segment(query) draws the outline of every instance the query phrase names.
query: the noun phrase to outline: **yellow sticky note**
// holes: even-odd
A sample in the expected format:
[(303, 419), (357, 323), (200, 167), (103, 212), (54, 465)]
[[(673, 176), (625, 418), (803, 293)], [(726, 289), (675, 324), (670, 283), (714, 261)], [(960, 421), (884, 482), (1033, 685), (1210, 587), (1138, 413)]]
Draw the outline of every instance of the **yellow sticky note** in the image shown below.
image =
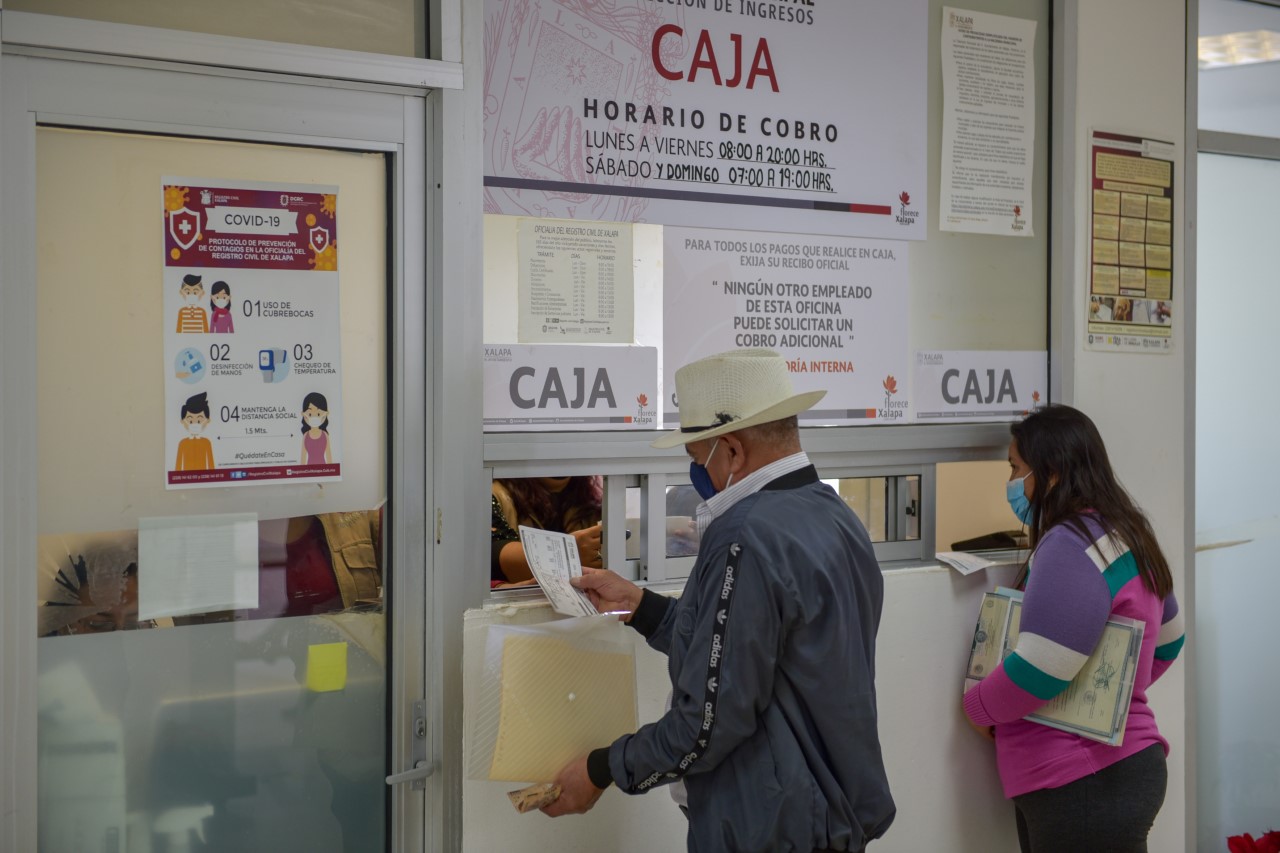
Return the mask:
[(347, 642), (326, 643), (308, 646), (306, 685), (309, 690), (315, 692), (330, 692), (343, 690), (346, 686), (347, 674)]

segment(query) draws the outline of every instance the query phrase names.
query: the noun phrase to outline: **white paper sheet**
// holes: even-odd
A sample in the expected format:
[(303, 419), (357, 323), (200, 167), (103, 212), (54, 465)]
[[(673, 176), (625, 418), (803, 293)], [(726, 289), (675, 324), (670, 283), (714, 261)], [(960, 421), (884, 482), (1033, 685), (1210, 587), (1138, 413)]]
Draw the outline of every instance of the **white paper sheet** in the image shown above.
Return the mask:
[(1014, 550), (1002, 551), (990, 552), (985, 555), (970, 552), (952, 551), (936, 552), (935, 558), (953, 568), (963, 575), (967, 575), (990, 568), (1000, 566), (1019, 565), (1025, 560), (1025, 552)]
[(569, 579), (583, 575), (575, 539), (572, 535), (552, 532), (520, 525), (519, 531), (526, 558), (534, 575), (555, 611), (570, 616), (596, 616), (597, 611), (586, 594), (572, 587)]
[(600, 343), (631, 344), (634, 340), (634, 287), (632, 227), (629, 223), (580, 223), (575, 221), (522, 218), (518, 222), (519, 304), (519, 342), (524, 343)]
[(1034, 160), (1035, 75), (1034, 71), (1035, 21), (974, 11), (943, 7), (942, 58), (944, 89), (940, 230), (1028, 237), (1033, 236), (1032, 179)]
[(139, 520), (139, 619), (150, 619), (227, 610), (250, 609), (258, 607), (258, 515), (251, 513), (143, 518)]

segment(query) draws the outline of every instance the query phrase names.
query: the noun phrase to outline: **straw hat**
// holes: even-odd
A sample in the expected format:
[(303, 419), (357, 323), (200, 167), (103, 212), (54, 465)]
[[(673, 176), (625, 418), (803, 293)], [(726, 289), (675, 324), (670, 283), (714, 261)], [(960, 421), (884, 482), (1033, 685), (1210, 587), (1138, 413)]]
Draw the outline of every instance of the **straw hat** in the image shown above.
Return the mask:
[(670, 448), (793, 416), (812, 407), (827, 393), (823, 390), (794, 394), (785, 360), (775, 351), (764, 349), (739, 349), (709, 356), (681, 367), (675, 374), (677, 397), (680, 404), (680, 429), (663, 435), (650, 444), (656, 448)]

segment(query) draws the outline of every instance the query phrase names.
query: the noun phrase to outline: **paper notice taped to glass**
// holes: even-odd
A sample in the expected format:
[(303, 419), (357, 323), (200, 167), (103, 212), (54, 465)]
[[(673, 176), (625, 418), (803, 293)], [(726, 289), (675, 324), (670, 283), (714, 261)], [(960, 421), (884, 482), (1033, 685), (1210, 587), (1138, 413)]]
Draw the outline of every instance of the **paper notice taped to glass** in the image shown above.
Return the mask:
[(597, 615), (597, 611), (586, 594), (571, 585), (570, 580), (583, 574), (575, 538), (571, 535), (520, 526), (519, 531), (524, 552), (533, 574), (556, 612), (572, 617)]

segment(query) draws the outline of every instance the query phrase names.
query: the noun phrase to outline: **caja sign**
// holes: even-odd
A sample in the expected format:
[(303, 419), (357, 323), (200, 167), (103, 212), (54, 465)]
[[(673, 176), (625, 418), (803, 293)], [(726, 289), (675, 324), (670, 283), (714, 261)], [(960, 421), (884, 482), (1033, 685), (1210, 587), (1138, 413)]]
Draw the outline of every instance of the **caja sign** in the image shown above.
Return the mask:
[(537, 345), (491, 344), (484, 347), (484, 425), (489, 431), (655, 429), (657, 402), (657, 348), (651, 347), (593, 345)]
[(921, 351), (916, 354), (915, 378), (913, 394), (916, 407), (916, 419), (922, 421), (941, 419), (1014, 420), (1043, 405), (1047, 400), (1047, 354), (1043, 351)]

